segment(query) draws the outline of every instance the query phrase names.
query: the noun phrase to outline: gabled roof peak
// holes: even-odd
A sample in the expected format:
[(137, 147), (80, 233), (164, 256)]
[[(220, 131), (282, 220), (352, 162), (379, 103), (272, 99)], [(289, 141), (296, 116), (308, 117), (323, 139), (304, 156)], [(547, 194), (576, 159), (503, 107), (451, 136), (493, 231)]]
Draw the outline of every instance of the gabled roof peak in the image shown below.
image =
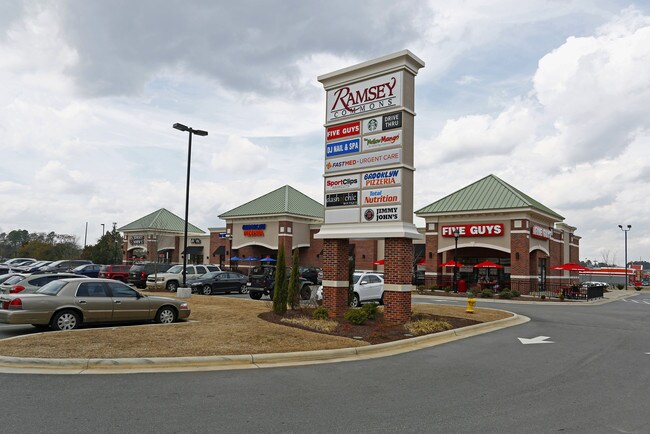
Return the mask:
[(281, 187), (235, 208), (220, 215), (219, 218), (224, 219), (230, 219), (240, 217), (250, 217), (270, 215), (278, 215), (287, 214), (311, 218), (320, 219), (324, 219), (324, 206), (289, 185), (285, 185)]
[(416, 211), (415, 214), (419, 216), (430, 214), (476, 211), (508, 210), (512, 209), (531, 208), (555, 218), (559, 221), (565, 220), (562, 216), (494, 175), (491, 174), (435, 202)]

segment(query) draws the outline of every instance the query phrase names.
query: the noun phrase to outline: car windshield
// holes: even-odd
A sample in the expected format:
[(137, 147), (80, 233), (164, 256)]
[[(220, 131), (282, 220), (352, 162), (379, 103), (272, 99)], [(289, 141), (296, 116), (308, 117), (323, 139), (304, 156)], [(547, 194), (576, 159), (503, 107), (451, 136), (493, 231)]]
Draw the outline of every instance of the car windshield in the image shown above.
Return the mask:
[(360, 278), (361, 278), (361, 274), (354, 273), (353, 276), (353, 283), (356, 284), (357, 284)]
[(181, 265), (176, 265), (172, 267), (166, 272), (171, 273), (178, 273), (182, 272), (183, 268), (183, 266)]
[(69, 283), (61, 280), (55, 280), (45, 285), (36, 291), (34, 293), (49, 295), (57, 295), (63, 287)]

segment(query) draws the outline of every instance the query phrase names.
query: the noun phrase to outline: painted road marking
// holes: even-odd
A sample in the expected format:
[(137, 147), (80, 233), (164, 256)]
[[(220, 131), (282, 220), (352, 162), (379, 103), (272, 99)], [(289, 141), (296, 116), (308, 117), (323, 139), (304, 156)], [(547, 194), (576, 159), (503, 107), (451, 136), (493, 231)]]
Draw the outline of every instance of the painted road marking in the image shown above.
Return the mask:
[(546, 340), (551, 338), (547, 336), (539, 336), (537, 337), (528, 339), (526, 338), (518, 338), (522, 344), (526, 345), (529, 344), (538, 344), (555, 343), (552, 341), (548, 341)]

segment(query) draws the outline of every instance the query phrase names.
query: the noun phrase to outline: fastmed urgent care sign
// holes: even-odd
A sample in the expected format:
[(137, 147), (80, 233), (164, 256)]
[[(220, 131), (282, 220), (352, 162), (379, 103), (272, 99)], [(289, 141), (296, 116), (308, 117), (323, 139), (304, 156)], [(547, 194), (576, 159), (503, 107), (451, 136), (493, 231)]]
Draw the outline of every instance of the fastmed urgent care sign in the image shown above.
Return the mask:
[(326, 119), (323, 145), (324, 163), (323, 167), (325, 220), (316, 238), (422, 238), (413, 224), (414, 120), (414, 99), (415, 77), (424, 63), (409, 51), (405, 50), (318, 77), (326, 92)]

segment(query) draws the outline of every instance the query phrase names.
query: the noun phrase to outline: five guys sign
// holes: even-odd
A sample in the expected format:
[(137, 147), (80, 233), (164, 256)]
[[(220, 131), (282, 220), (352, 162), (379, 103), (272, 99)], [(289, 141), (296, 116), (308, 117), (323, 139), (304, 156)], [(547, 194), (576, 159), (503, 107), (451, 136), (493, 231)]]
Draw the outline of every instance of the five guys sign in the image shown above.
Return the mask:
[(464, 237), (493, 236), (504, 236), (504, 225), (500, 223), (494, 223), (492, 224), (472, 224), (449, 226), (441, 226), (441, 235), (444, 237), (454, 237), (454, 230), (458, 229), (459, 236)]

